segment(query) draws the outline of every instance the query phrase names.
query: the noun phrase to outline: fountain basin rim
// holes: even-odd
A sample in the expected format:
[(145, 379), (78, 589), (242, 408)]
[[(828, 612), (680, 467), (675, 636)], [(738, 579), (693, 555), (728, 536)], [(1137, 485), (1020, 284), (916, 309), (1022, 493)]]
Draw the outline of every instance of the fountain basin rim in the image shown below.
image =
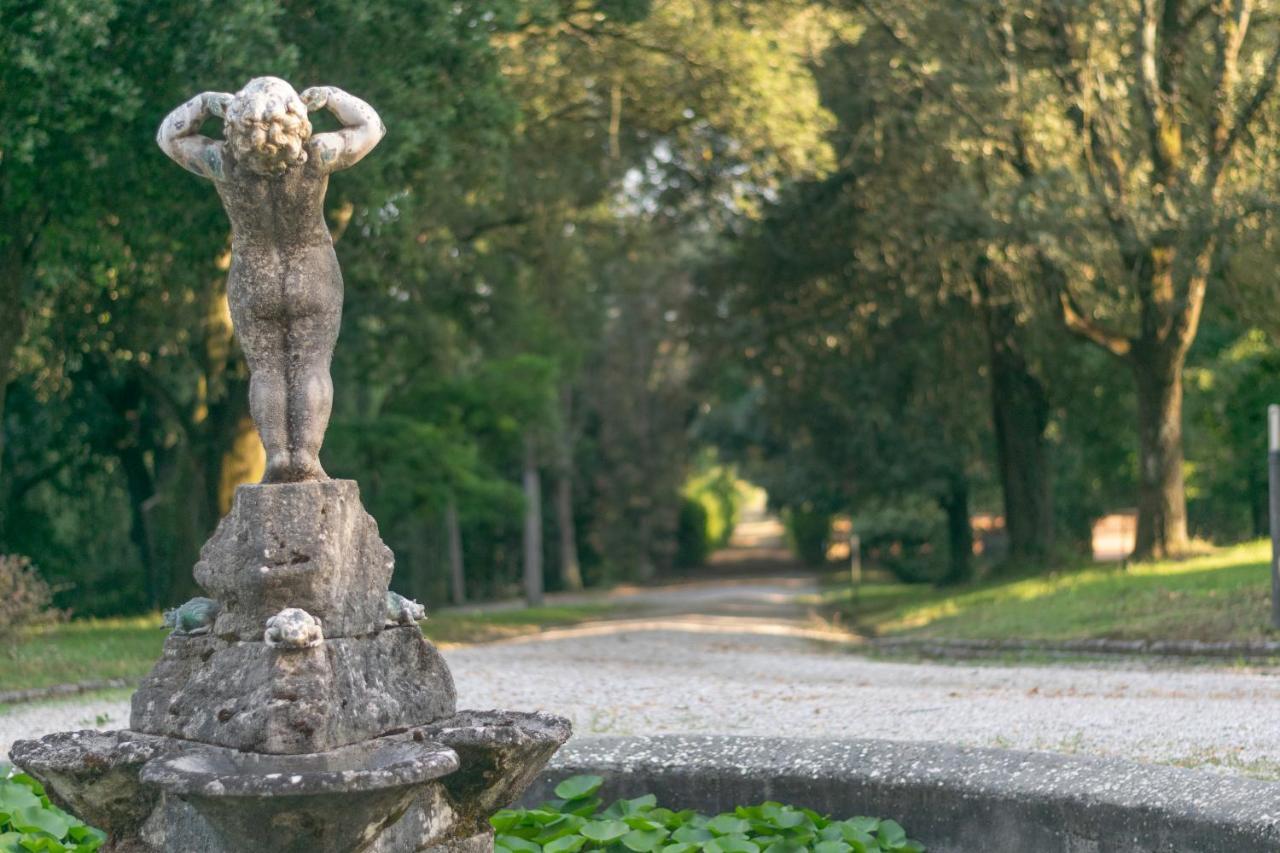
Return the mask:
[(399, 740), (359, 743), (320, 753), (286, 755), (244, 752), (208, 745), (196, 745), (176, 753), (155, 758), (142, 767), (141, 780), (181, 797), (236, 798), (271, 798), (371, 792), (424, 783), (457, 771), (460, 761), (454, 749), (432, 741)]

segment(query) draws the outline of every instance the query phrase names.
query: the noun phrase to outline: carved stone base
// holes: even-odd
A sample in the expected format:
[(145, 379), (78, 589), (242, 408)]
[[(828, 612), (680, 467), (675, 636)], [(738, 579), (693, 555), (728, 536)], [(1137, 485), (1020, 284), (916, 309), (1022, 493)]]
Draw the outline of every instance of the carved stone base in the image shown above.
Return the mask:
[(228, 639), (261, 640), (266, 620), (285, 608), (300, 608), (321, 621), (324, 637), (351, 637), (376, 633), (386, 618), (385, 596), (393, 570), (393, 555), (379, 537), (377, 523), (362, 507), (357, 484), (347, 479), (309, 482), (242, 486), (236, 490), (232, 508), (203, 548), (194, 570), (195, 580), (223, 607), (212, 633)]
[(436, 649), (413, 625), (386, 629), (370, 637), (330, 639), (311, 649), (277, 649), (260, 642), (231, 642), (215, 637), (170, 636), (160, 660), (133, 696), (130, 725), (134, 731), (254, 752), (281, 754), (321, 752), (382, 735), (421, 726), (453, 715), (457, 699), (450, 672)]

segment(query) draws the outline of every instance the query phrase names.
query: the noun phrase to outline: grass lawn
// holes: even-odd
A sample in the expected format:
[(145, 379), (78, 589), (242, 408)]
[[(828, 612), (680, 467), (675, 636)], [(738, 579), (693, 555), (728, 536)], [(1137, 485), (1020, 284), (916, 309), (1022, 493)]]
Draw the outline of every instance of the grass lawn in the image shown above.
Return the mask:
[[(143, 617), (75, 621), (29, 631), (23, 640), (0, 650), (0, 692), (118, 678), (136, 681), (146, 674), (158, 658), (167, 631), (161, 627), (159, 615)], [(608, 604), (597, 604), (516, 609), (477, 614), (453, 614), (446, 611), (423, 623), (424, 633), (435, 642), (442, 645), (495, 640), (604, 617), (613, 609)]]
[(1253, 542), (1185, 560), (1130, 564), (1127, 569), (1108, 563), (1017, 579), (988, 581), (956, 588), (936, 589), (928, 586), (887, 583), (865, 584), (854, 603), (848, 585), (831, 584), (820, 598), (844, 624), (869, 635), (937, 638), (1058, 640), (1092, 638), (1229, 641), (1253, 641), (1279, 638), (1267, 628), (1270, 604), (1269, 542)]

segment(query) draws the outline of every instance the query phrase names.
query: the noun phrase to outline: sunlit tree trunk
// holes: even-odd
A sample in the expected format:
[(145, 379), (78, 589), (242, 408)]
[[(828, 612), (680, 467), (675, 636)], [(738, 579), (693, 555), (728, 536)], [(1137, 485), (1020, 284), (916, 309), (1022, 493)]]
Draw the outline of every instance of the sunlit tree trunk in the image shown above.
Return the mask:
[(230, 510), (235, 491), (240, 485), (257, 482), (262, 478), (265, 469), (266, 453), (250, 414), (245, 410), (237, 420), (227, 448), (221, 455), (219, 476), (217, 505), (220, 517), (226, 515)]
[(455, 605), (463, 604), (466, 599), (466, 594), (462, 539), (456, 501), (451, 497), (446, 507), (445, 516), (451, 599)]
[(1158, 351), (1148, 353), (1140, 346), (1135, 349), (1130, 361), (1136, 382), (1139, 435), (1139, 498), (1135, 554), (1144, 558), (1160, 558), (1185, 552), (1188, 544), (1182, 433), (1182, 358)]
[(542, 605), (544, 595), (542, 535), (541, 480), (537, 462), (536, 444), (532, 435), (526, 435), (525, 440), (523, 479), (524, 502), (523, 555), (523, 571), (526, 602), (530, 606)]
[(567, 386), (561, 389), (561, 414), (558, 438), (558, 466), (556, 488), (556, 521), (559, 538), (560, 572), (562, 583), (568, 590), (581, 590), (583, 585), (579, 560), (573, 502), (573, 472), (572, 391)]

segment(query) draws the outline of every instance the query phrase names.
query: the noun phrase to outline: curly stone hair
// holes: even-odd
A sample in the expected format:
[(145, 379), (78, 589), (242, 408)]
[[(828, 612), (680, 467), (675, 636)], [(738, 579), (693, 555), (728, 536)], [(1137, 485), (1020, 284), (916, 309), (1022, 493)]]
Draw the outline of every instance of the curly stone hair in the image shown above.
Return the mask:
[(272, 77), (262, 77), (250, 81), (232, 100), (226, 111), (225, 138), (235, 161), (256, 173), (266, 175), (280, 174), (295, 165), (300, 165), (307, 160), (306, 144), (312, 131), (307, 109), (293, 88), (286, 81)]

